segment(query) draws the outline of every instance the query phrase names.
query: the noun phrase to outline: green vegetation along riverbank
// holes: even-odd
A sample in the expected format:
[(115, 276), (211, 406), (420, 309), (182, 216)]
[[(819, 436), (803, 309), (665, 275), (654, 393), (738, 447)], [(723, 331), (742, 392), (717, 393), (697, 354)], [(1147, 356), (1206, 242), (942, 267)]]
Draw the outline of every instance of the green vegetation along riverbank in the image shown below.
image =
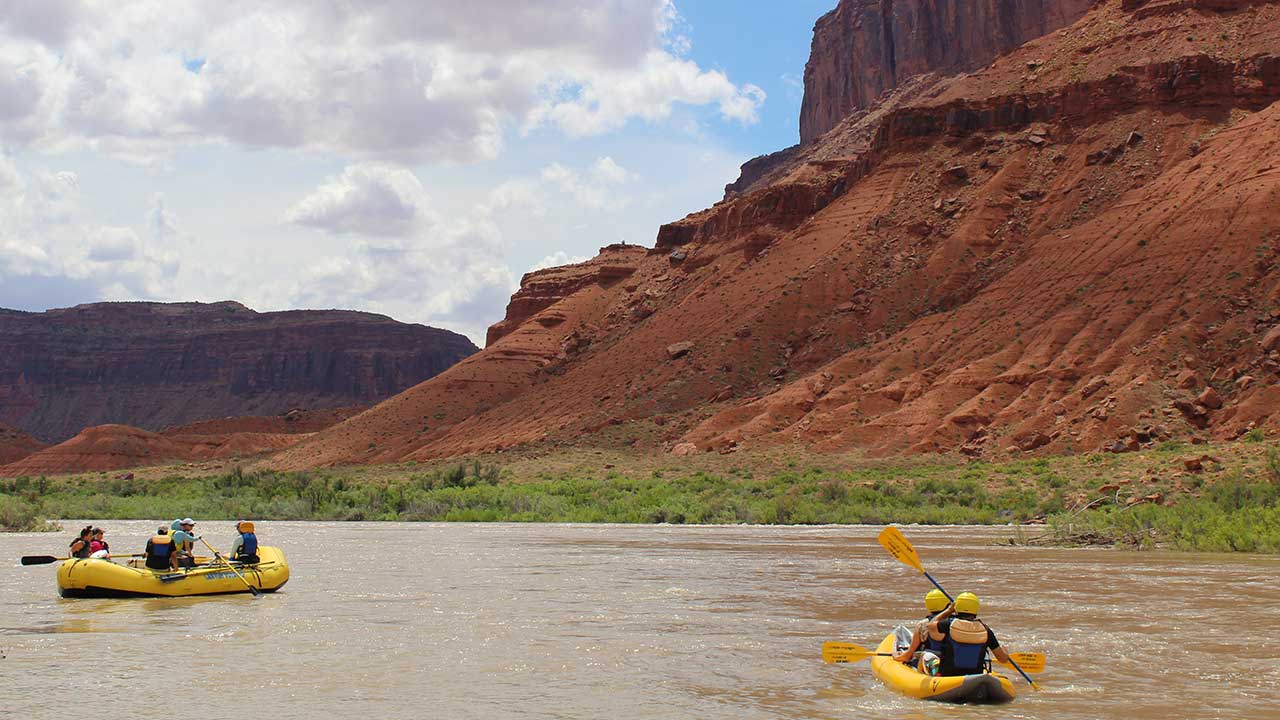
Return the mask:
[(1174, 443), (1150, 451), (1125, 455), (1102, 454), (989, 463), (948, 460), (879, 462), (794, 455), (787, 459), (738, 457), (685, 465), (645, 458), (610, 457), (589, 467), (560, 458), (499, 463), (498, 457), (447, 465), (336, 469), (302, 473), (249, 472), (238, 468), (212, 475), (188, 475), (176, 469), (121, 477), (101, 476), (0, 479), (0, 529), (40, 530), (45, 518), (132, 519), (197, 515), (205, 519), (469, 521), (748, 524), (969, 524), (1044, 523), (1045, 531), (1024, 533), (1032, 542), (1060, 544), (1112, 544), (1194, 550), (1280, 552), (1280, 448), (1265, 442), (1214, 447), (1211, 452)]

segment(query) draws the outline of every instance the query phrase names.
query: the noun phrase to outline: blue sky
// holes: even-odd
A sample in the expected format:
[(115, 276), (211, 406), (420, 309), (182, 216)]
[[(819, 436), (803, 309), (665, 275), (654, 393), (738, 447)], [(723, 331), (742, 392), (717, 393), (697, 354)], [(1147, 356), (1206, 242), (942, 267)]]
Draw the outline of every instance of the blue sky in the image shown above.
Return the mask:
[(532, 268), (584, 258), (611, 241), (651, 244), (659, 225), (715, 203), (744, 160), (796, 143), (802, 78), (814, 21), (836, 0), (773, 2), (706, 0), (553, 0), (513, 6), (506, 0), (371, 0), (357, 5), (317, 0), (231, 1), (177, 11), (161, 0), (100, 4), (50, 0), (0, 8), (0, 94), (11, 100), (0, 118), (0, 306), (31, 310), (104, 300), (238, 300), (258, 310), (341, 306), (454, 329), (482, 342), (486, 325), (499, 320), (521, 275)]

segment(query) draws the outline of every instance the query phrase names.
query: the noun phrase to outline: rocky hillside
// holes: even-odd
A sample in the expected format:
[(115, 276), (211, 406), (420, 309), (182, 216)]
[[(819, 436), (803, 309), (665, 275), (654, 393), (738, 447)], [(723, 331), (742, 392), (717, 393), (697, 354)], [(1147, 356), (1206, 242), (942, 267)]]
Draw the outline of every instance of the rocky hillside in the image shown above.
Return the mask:
[[(218, 419), (171, 427), (157, 433), (129, 426), (109, 424), (88, 428), (69, 440), (50, 447), (37, 443), (23, 454), (14, 454), (0, 464), (0, 477), (13, 477), (114, 470), (169, 463), (248, 458), (290, 447), (309, 435), (358, 414), (362, 408), (339, 408), (327, 410), (310, 411), (294, 410), (280, 416), (254, 416)], [(0, 427), (0, 458), (4, 458), (4, 432)]]
[(0, 419), (46, 441), (64, 441), (90, 425), (123, 424), (154, 431), (167, 426), (229, 416), (281, 414), (295, 408), (320, 409), (374, 404), (436, 375), (477, 350), (465, 337), (443, 330), (401, 323), (379, 315), (342, 311), (300, 311), (260, 313), (233, 302), (211, 304), (105, 303), (34, 313), (0, 310)]
[[(750, 163), (723, 203), (662, 228), (653, 250), (611, 246), (589, 263), (530, 275), (485, 350), (419, 386), (274, 456), (267, 464), (285, 468), (436, 457), (529, 444), (626, 445), (683, 453), (798, 443), (819, 450), (859, 450), (874, 454), (958, 451), (974, 456), (1133, 449), (1168, 438), (1235, 437), (1251, 429), (1280, 431), (1280, 103), (1280, 3), (1276, 0), (1106, 0), (1069, 25), (1007, 52), (970, 74), (905, 77), (895, 70), (895, 89), (798, 149)], [(941, 26), (939, 47), (955, 47), (968, 23)], [(863, 7), (883, 24), (896, 17), (896, 2)], [(810, 67), (836, 66), (850, 58), (818, 56)]]
[(800, 117), (801, 143), (809, 143), (824, 135), (850, 114), (867, 108), (906, 79), (929, 73), (949, 74), (977, 69), (990, 63), (996, 56), (1079, 20), (1096, 0), (841, 0), (836, 9), (819, 19), (815, 27), (811, 56), (804, 73), (805, 94)]
[(44, 448), (45, 444), (36, 440), (26, 433), (16, 428), (0, 423), (0, 466), (22, 459)]

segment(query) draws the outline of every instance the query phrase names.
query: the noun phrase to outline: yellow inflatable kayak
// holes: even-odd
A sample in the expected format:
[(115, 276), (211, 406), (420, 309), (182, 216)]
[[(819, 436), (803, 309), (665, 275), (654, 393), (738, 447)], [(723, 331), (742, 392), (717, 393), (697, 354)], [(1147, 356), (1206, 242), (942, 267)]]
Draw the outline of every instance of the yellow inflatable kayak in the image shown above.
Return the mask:
[[(244, 581), (222, 563), (200, 565), (188, 571), (163, 571), (148, 569), (137, 559), (130, 565), (123, 565), (104, 559), (67, 559), (58, 568), (57, 581), (60, 595), (67, 598), (88, 597), (177, 597), (250, 592)], [(262, 592), (274, 592), (289, 580), (289, 568), (281, 549), (262, 545), (258, 551), (260, 563), (252, 565), (234, 565), (247, 582)]]
[[(1012, 701), (1016, 696), (1016, 691), (1011, 681), (1003, 675), (990, 672), (964, 676), (938, 677), (930, 676), (889, 657), (876, 656), (871, 658), (872, 671), (878, 679), (891, 688), (909, 697), (928, 700), (959, 703), (992, 704)], [(892, 653), (897, 650), (896, 633), (890, 633), (877, 648), (877, 653)]]

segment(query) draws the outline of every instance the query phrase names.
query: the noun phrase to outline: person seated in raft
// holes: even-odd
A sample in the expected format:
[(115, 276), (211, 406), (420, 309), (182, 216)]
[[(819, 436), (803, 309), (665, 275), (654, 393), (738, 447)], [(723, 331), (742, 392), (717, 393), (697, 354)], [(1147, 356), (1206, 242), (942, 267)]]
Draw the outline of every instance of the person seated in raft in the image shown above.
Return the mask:
[(195, 521), (190, 517), (176, 521), (179, 529), (170, 531), (170, 536), (174, 545), (178, 566), (189, 569), (195, 566), (194, 551), (194, 544), (197, 539), (193, 532)]
[(1009, 663), (1009, 654), (999, 643), (994, 633), (978, 616), (980, 605), (979, 598), (969, 591), (956, 595), (954, 603), (949, 605), (928, 624), (929, 638), (942, 643), (941, 676), (960, 676), (983, 673), (987, 664), (987, 653), (989, 649), (1001, 662)]
[(92, 526), (85, 526), (80, 532), (77, 538), (70, 542), (69, 553), (70, 557), (80, 559), (87, 559), (91, 554)]
[(925, 595), (924, 602), (928, 615), (917, 624), (913, 632), (910, 646), (905, 650), (894, 655), (896, 661), (908, 664), (915, 664), (920, 672), (935, 676), (939, 674), (942, 654), (942, 641), (932, 639), (929, 635), (928, 624), (949, 605), (947, 598), (939, 589), (932, 589)]
[(95, 527), (92, 531), (90, 546), (91, 553), (89, 557), (98, 558), (108, 558), (110, 553), (108, 544), (104, 537), (105, 533), (104, 529), (100, 527)]
[(177, 570), (177, 554), (172, 539), (168, 534), (167, 528), (160, 526), (154, 536), (147, 541), (145, 549), (145, 567), (155, 570)]
[(258, 544), (253, 523), (246, 521), (241, 521), (235, 526), (238, 534), (232, 545), (230, 560), (247, 564), (255, 564), (260, 562), (257, 552)]

